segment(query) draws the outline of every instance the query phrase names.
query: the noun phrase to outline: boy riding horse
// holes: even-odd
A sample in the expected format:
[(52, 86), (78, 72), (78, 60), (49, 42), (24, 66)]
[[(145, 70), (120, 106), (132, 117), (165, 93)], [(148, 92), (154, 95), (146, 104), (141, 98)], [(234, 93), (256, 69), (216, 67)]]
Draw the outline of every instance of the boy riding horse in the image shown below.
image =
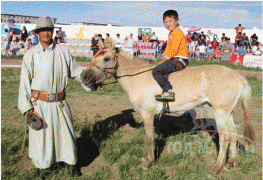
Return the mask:
[(154, 68), (152, 73), (154, 78), (163, 90), (163, 93), (155, 96), (156, 100), (161, 101), (175, 101), (175, 96), (173, 91), (172, 93), (172, 86), (168, 80), (165, 76), (173, 72), (175, 72), (184, 69), (189, 63), (188, 59), (189, 51), (185, 37), (184, 33), (183, 32), (179, 27), (179, 21), (178, 14), (176, 11), (172, 10), (167, 10), (163, 15), (163, 19), (166, 29), (170, 31), (167, 44), (163, 58), (163, 60), (161, 64)]

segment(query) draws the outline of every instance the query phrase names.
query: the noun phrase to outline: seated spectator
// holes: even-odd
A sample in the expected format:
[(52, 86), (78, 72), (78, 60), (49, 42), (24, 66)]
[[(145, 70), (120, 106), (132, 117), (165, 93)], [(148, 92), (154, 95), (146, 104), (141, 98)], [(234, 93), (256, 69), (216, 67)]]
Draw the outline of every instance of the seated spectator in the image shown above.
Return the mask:
[(150, 39), (150, 42), (158, 42), (158, 38), (155, 34), (155, 33), (154, 31)]
[(251, 48), (248, 36), (246, 36), (246, 33), (243, 33), (242, 40), (242, 45), (246, 47), (245, 49), (247, 52), (249, 48), (251, 51)]
[(199, 45), (201, 45), (203, 43), (206, 47), (206, 34), (205, 36), (203, 31), (202, 30), (200, 37), (199, 35), (198, 43), (199, 41)]
[(245, 50), (243, 45), (240, 45), (239, 47), (238, 54), (241, 55), (245, 55), (246, 54), (246, 50)]
[(147, 33), (145, 37), (144, 35), (144, 41), (146, 44), (146, 46), (148, 46), (148, 42), (149, 44), (151, 38), (148, 36), (148, 35)]
[(222, 48), (226, 42), (227, 37), (223, 38), (222, 37), (220, 44), (220, 48)]
[(257, 42), (256, 44), (252, 46), (252, 50), (254, 54), (257, 50), (259, 43)]
[(221, 51), (220, 46), (217, 45), (214, 50), (214, 52), (215, 58), (219, 61), (221, 58)]
[(204, 60), (206, 55), (206, 47), (204, 43), (202, 43), (199, 47), (199, 54), (200, 60)]
[(235, 27), (237, 35), (239, 33), (243, 34), (242, 33), (242, 32), (245, 28), (242, 27), (240, 23), (237, 27)]
[(37, 45), (38, 43), (38, 35), (33, 31), (32, 30), (32, 34), (34, 37), (33, 42), (33, 46)]
[(219, 46), (219, 44), (216, 39), (215, 37), (214, 39), (211, 43), (211, 44), (213, 48), (214, 50), (216, 46)]
[(212, 45), (209, 45), (207, 49), (206, 50), (206, 57), (211, 60), (214, 56), (214, 50)]
[(15, 43), (19, 42), (20, 38), (19, 40), (19, 35), (16, 35), (16, 32), (13, 32), (12, 42)]
[(257, 45), (255, 44), (258, 42), (258, 38), (255, 33), (251, 36), (250, 43), (251, 41), (251, 46)]
[(243, 36), (242, 38), (242, 33), (240, 32), (236, 35), (235, 40), (235, 48), (239, 47), (241, 43)]
[(28, 50), (32, 48), (33, 46), (33, 44), (30, 38), (29, 40), (28, 38), (27, 47)]

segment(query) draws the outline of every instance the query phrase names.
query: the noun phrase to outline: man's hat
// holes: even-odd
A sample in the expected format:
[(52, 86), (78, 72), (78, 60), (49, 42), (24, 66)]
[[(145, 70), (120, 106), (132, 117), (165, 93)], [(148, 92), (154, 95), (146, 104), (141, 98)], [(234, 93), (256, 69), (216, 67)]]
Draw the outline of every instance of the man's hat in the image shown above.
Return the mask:
[(36, 28), (31, 31), (33, 31), (37, 33), (40, 29), (47, 28), (54, 28), (54, 26), (51, 18), (46, 16), (42, 17), (37, 19)]

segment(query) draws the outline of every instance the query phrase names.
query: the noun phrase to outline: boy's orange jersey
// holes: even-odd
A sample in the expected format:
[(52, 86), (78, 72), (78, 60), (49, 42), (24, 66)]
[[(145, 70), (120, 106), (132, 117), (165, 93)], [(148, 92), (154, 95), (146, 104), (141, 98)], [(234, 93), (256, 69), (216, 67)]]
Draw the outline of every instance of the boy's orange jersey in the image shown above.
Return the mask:
[(187, 44), (184, 33), (183, 32), (180, 28), (176, 28), (170, 33), (167, 44), (164, 55), (169, 59), (170, 59), (173, 57), (183, 57), (188, 58), (189, 54), (189, 50)]

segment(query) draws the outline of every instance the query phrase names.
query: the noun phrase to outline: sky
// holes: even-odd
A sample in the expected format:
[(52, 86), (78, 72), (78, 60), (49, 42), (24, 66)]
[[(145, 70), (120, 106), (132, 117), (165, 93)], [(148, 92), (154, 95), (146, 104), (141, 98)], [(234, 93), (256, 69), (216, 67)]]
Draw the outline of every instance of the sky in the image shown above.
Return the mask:
[(218, 28), (231, 29), (240, 24), (247, 29), (252, 29), (255, 27), (262, 30), (262, 1), (1, 1), (1, 13), (5, 13), (36, 16), (49, 16), (53, 18), (57, 18), (57, 23), (85, 22), (98, 23), (113, 24), (123, 26), (157, 27), (164, 27), (162, 17), (163, 13), (167, 10), (172, 9), (177, 11), (179, 15), (180, 25), (185, 28), (193, 26), (198, 26), (202, 28)]

